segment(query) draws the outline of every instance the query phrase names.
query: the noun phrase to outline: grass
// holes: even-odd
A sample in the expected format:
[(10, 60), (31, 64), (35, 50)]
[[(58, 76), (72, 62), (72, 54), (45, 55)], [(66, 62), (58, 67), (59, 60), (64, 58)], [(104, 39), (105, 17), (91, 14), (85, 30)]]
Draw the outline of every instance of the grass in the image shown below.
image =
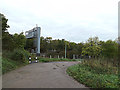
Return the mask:
[(116, 67), (111, 66), (111, 68), (109, 64), (109, 66), (110, 67), (101, 65), (99, 61), (94, 60), (90, 60), (90, 61), (83, 62), (80, 64), (75, 65), (70, 67), (67, 69), (67, 73), (79, 82), (87, 86), (87, 87), (96, 88), (119, 88), (120, 82), (119, 83), (118, 72), (118, 68)]
[(2, 58), (2, 74), (4, 74), (8, 72), (18, 68), (27, 64), (28, 63), (24, 63), (12, 60), (6, 58)]
[(48, 58), (39, 58), (39, 62), (50, 62), (63, 61), (78, 61), (75, 59), (66, 59), (58, 58), (60, 59), (56, 58), (50, 58), (52, 59)]

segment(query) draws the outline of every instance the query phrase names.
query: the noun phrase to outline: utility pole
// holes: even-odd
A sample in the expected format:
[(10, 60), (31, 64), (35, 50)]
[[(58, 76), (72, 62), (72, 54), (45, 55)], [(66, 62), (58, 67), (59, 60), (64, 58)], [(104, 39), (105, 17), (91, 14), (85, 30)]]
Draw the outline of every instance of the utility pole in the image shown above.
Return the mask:
[(66, 50), (67, 46), (66, 48), (66, 42), (65, 45), (65, 60), (66, 58)]

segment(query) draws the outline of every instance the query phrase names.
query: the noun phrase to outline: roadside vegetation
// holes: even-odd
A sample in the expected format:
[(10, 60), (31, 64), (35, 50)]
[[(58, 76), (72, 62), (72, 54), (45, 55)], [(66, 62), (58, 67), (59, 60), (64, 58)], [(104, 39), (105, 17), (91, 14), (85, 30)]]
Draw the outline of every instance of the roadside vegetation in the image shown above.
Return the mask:
[(7, 51), (3, 51), (2, 60), (2, 74), (4, 74), (19, 67), (23, 66), (28, 64), (28, 56), (30, 55), (29, 52), (26, 51), (21, 49), (14, 49), (13, 52)]
[(56, 58), (50, 58), (52, 59), (48, 58), (39, 58), (39, 62), (50, 62), (63, 61), (78, 61), (75, 59), (68, 59)]
[(116, 41), (109, 40), (105, 42), (106, 41), (98, 41), (100, 40), (96, 37), (94, 38), (89, 38), (87, 42), (84, 45), (82, 49), (82, 56), (88, 56), (88, 58), (85, 58), (80, 64), (72, 66), (67, 69), (67, 73), (79, 82), (86, 85), (87, 86), (91, 88), (114, 88), (115, 90), (119, 88), (120, 84), (119, 73), (119, 58), (120, 54), (118, 49), (119, 49), (120, 46), (119, 45)]
[(95, 38), (89, 38), (87, 42), (84, 45), (82, 49), (82, 56), (88, 56), (88, 60), (87, 58), (82, 61), (83, 62), (77, 65), (73, 66), (72, 66), (67, 69), (68, 74), (74, 78), (79, 82), (84, 84), (89, 87), (94, 88), (113, 88), (118, 89), (120, 85), (119, 74), (118, 69), (119, 71), (119, 58), (120, 54), (119, 50), (118, 50), (120, 46), (119, 47), (118, 41), (120, 41), (120, 39), (119, 39), (115, 41), (109, 40), (105, 42), (106, 41), (99, 41), (98, 37), (93, 37)]
[(4, 74), (8, 72), (18, 68), (22, 66), (27, 65), (27, 63), (23, 63), (19, 61), (15, 61), (7, 58), (2, 58), (2, 74)]
[(7, 20), (6, 17), (2, 14), (0, 14), (0, 16), (2, 19), (2, 59), (1, 57), (2, 61), (2, 74), (6, 74), (5, 73), (15, 69), (19, 67), (27, 64), (27, 60), (29, 55), (30, 55), (30, 53), (24, 49), (24, 47), (26, 43), (26, 39), (24, 35), (23, 36), (23, 32), (19, 34), (13, 34), (15, 35), (9, 34), (8, 30), (7, 29), (11, 26), (7, 25), (8, 18)]
[(94, 88), (117, 88), (115, 89), (119, 88), (120, 82), (119, 83), (118, 71), (118, 67), (114, 66), (110, 63), (106, 64), (106, 62), (102, 62), (101, 64), (101, 61), (95, 60), (91, 59), (93, 60), (86, 60), (82, 61), (82, 63), (72, 66), (67, 69), (67, 73), (79, 82), (87, 86), (87, 87)]

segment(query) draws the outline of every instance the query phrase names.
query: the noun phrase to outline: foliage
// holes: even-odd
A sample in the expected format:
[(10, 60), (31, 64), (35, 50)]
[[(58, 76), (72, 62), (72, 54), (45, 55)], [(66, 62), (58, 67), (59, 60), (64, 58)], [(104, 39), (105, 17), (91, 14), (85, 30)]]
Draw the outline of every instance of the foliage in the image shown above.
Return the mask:
[(8, 25), (7, 26), (8, 19), (6, 19), (6, 17), (2, 14), (0, 12), (0, 17), (2, 20), (1, 22), (0, 20), (0, 24), (2, 21), (2, 33), (5, 34), (3, 33), (7, 31), (7, 28), (11, 27)]
[(2, 35), (2, 48), (3, 50), (12, 51), (13, 50), (15, 46), (14, 43), (13, 36), (11, 35), (7, 32), (3, 34)]
[(27, 60), (30, 54), (26, 51), (23, 49), (24, 50), (19, 49), (15, 49), (12, 54), (11, 57), (11, 59), (17, 61), (26, 62), (26, 58)]
[(74, 59), (66, 59), (58, 58), (60, 59), (56, 58), (50, 58), (52, 59), (48, 58), (39, 58), (39, 62), (50, 62), (63, 61), (77, 61)]
[(2, 74), (4, 74), (19, 67), (25, 65), (26, 65), (26, 63), (22, 63), (17, 61), (11, 60), (7, 58), (2, 58)]
[(40, 45), (41, 53), (45, 53), (48, 58), (50, 55), (54, 57), (57, 57), (59, 54), (59, 56), (64, 57), (65, 53), (65, 44), (67, 48), (67, 58), (73, 59), (71, 58), (73, 58), (73, 54), (80, 55), (81, 55), (82, 48), (83, 44), (81, 43), (75, 44), (77, 43), (67, 41), (63, 39), (61, 40), (57, 39), (59, 40), (55, 39), (57, 40), (52, 40), (52, 37), (45, 37), (47, 38), (41, 37), (41, 44)]
[(13, 52), (7, 51), (3, 51), (3, 57), (16, 61), (24, 63), (28, 62), (26, 61), (30, 55), (30, 53), (29, 52), (24, 50), (25, 49), (14, 49)]
[(31, 49), (34, 48), (33, 41), (34, 43), (34, 39), (28, 39), (26, 40), (25, 49), (28, 50), (30, 53), (31, 51)]
[(87, 41), (82, 49), (82, 55), (85, 56), (85, 55), (90, 56), (93, 58), (95, 57), (95, 58), (100, 56), (102, 50), (98, 37), (92, 37), (94, 38), (89, 38), (88, 41)]
[(2, 48), (3, 50), (12, 51), (16, 48), (20, 48), (23, 49), (24, 48), (26, 43), (26, 39), (24, 35), (22, 34), (24, 33), (16, 34), (12, 35), (6, 32), (3, 36), (2, 39), (2, 45), (3, 43)]
[(117, 88), (119, 87), (118, 82), (119, 84), (118, 72), (117, 67), (109, 66), (111, 67), (107, 68), (100, 64), (101, 63), (97, 61), (97, 62), (96, 64), (96, 60), (90, 60), (93, 62), (91, 63), (88, 61), (84, 62), (84, 63), (72, 66), (67, 69), (68, 74), (72, 76), (74, 78), (81, 83), (82, 83), (89, 87), (94, 88)]
[(111, 59), (112, 62), (118, 62), (118, 45), (117, 41), (107, 40), (106, 42), (104, 41), (99, 41), (99, 39), (100, 38), (96, 37), (91, 38), (93, 37), (89, 38), (85, 44), (83, 45), (82, 50), (82, 56), (91, 56), (91, 58), (106, 58)]
[(26, 39), (24, 35), (23, 36), (23, 32), (19, 34), (14, 34), (13, 37), (13, 39), (15, 43), (14, 44), (15, 48), (19, 48), (23, 49), (24, 48), (26, 43)]
[(2, 57), (7, 58), (9, 58), (10, 60), (12, 53), (10, 51), (4, 50), (2, 52)]
[(103, 49), (102, 54), (104, 57), (113, 58), (117, 58), (118, 56), (118, 45), (115, 41), (109, 40), (105, 42), (102, 46)]

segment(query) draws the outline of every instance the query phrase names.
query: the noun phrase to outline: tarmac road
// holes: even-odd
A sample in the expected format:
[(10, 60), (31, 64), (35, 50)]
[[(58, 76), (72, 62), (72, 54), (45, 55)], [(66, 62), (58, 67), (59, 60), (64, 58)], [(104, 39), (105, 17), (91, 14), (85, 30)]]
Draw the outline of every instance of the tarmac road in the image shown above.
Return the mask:
[(77, 62), (53, 62), (51, 63), (35, 63), (28, 65), (25, 66), (18, 69), (12, 71), (2, 76), (3, 81), (2, 82), (3, 88), (87, 88), (84, 85), (80, 84), (71, 77), (67, 75), (66, 71), (67, 67), (68, 67), (72, 65), (79, 63)]

